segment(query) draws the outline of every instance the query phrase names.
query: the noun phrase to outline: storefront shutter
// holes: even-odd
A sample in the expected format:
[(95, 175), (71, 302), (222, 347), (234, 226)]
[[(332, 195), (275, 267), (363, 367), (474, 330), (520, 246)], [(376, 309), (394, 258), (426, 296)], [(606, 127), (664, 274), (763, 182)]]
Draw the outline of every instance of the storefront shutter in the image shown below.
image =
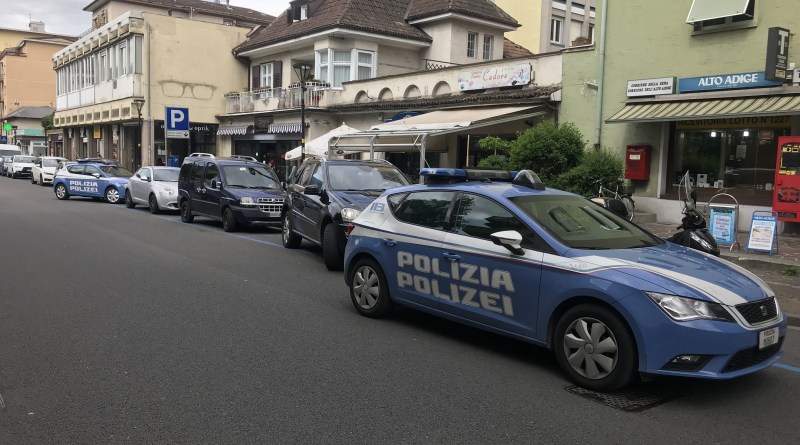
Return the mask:
[(693, 23), (745, 14), (749, 4), (752, 0), (693, 0), (693, 1), (686, 23)]

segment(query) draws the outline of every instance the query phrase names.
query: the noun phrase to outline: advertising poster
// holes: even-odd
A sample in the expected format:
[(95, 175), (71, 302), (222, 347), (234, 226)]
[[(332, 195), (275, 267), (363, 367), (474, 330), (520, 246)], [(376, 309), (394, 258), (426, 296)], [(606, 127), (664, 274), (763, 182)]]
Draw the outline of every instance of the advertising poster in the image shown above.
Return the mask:
[(777, 218), (774, 216), (767, 216), (753, 215), (747, 249), (766, 251), (771, 252), (773, 247), (773, 242), (775, 237)]
[(711, 207), (710, 212), (710, 228), (712, 235), (719, 244), (732, 245), (734, 242), (734, 223), (736, 216), (736, 212), (734, 208), (729, 208)]

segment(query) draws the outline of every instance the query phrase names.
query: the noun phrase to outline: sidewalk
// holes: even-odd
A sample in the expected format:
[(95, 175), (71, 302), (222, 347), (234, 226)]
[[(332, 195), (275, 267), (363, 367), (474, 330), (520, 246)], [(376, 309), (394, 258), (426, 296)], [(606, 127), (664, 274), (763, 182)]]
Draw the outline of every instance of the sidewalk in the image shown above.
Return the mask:
[[(747, 239), (748, 233), (740, 233), (738, 239), (742, 249), (734, 246), (732, 252), (728, 246), (721, 246), (721, 257), (738, 265), (750, 271), (765, 281), (775, 292), (782, 310), (787, 313), (791, 325), (800, 327), (800, 236), (794, 235), (779, 235), (777, 252), (773, 251), (772, 255), (765, 252), (746, 252)], [(677, 232), (677, 224), (649, 223), (640, 223), (641, 227), (662, 238), (666, 238)], [(788, 275), (793, 269), (798, 275)]]

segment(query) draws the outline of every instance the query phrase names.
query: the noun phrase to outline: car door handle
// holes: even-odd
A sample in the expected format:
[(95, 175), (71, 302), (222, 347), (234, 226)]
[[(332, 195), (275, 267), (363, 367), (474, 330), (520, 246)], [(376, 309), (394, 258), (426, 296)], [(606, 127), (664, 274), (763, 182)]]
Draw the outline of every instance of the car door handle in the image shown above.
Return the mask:
[(443, 255), (445, 258), (446, 259), (453, 262), (460, 261), (461, 259), (460, 255), (448, 253), (443, 253)]
[(384, 244), (391, 247), (395, 246), (399, 243), (395, 240), (389, 239), (383, 239)]

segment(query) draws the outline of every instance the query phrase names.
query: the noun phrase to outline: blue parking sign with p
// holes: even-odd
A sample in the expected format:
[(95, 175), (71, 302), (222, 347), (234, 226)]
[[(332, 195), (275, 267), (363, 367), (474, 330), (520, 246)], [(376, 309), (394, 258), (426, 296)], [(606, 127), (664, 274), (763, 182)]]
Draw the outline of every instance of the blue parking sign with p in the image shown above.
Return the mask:
[(166, 107), (165, 117), (165, 121), (166, 138), (189, 138), (190, 125), (188, 108)]

